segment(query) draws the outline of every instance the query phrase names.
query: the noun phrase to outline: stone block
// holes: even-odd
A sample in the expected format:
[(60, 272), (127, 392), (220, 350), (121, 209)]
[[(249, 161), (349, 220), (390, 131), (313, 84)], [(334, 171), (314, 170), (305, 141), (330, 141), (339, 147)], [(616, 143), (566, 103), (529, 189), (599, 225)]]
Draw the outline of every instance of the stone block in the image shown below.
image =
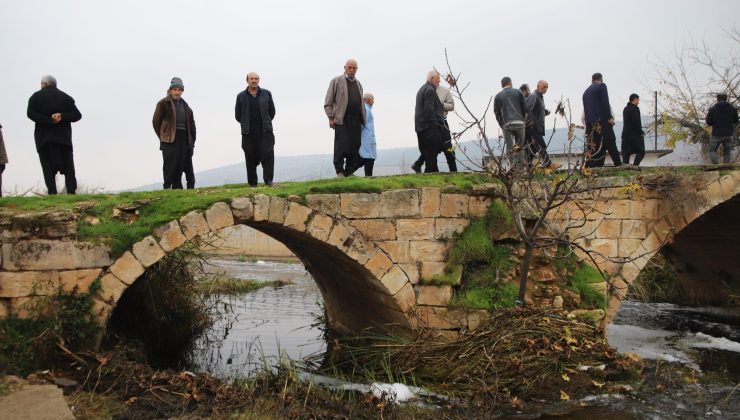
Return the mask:
[(399, 292), (406, 285), (410, 285), (408, 277), (402, 269), (397, 265), (393, 265), (385, 274), (381, 279), (381, 282), (383, 286), (383, 293), (393, 296)]
[(419, 286), (417, 289), (418, 293), (417, 300), (417, 305), (442, 306), (447, 306), (452, 298), (452, 286)]
[(410, 256), (413, 261), (423, 261), (428, 262), (441, 261), (445, 261), (447, 249), (447, 243), (436, 241), (410, 241)]
[(171, 251), (185, 244), (186, 238), (182, 231), (178, 222), (176, 221), (173, 221), (158, 228), (154, 232), (154, 236), (160, 240), (159, 245), (167, 252)]
[(323, 214), (316, 214), (313, 218), (309, 224), (308, 229), (308, 233), (315, 238), (323, 241), (327, 241), (333, 225), (334, 221), (332, 218)]
[(52, 300), (47, 296), (30, 296), (26, 297), (10, 298), (10, 310), (13, 314), (15, 316), (22, 319), (36, 318), (40, 315), (49, 315), (53, 314), (53, 308)]
[(668, 212), (664, 219), (661, 220), (666, 220), (676, 233), (683, 229), (688, 223), (686, 221), (683, 209), (675, 209)]
[(595, 206), (599, 211), (606, 214), (609, 219), (619, 219), (634, 218), (636, 217), (631, 217), (632, 213), (631, 212), (632, 209), (631, 200), (610, 200), (603, 202), (597, 202)]
[(469, 311), (467, 314), (467, 328), (471, 331), (475, 330), (479, 327), (484, 323), (490, 319), (490, 313), (484, 310), (478, 310), (476, 311)]
[(467, 325), (467, 319), (464, 317), (461, 319), (449, 314), (448, 308), (429, 306), (420, 306), (416, 308), (414, 316), (417, 318), (419, 324), (424, 327), (430, 329), (444, 330), (447, 329), (456, 329), (464, 327)]
[(3, 268), (7, 270), (68, 270), (86, 268), (95, 268), (108, 266), (111, 262), (106, 246), (82, 242), (38, 239), (20, 241), (14, 244), (3, 244)]
[(379, 241), (396, 240), (396, 230), (394, 225), (392, 222), (382, 219), (359, 219), (357, 220), (353, 220), (350, 224), (358, 230), (366, 238), (370, 240)]
[(421, 219), (398, 219), (396, 222), (396, 236), (398, 240), (421, 240), (434, 238), (435, 228), (435, 219), (431, 218), (425, 218)]
[(587, 241), (589, 249), (597, 253), (606, 258), (613, 257), (618, 257), (618, 239), (592, 239), (594, 240)]
[(32, 296), (50, 296), (58, 293), (59, 289), (59, 274), (55, 271), (36, 271), (14, 272), (0, 271), (0, 298), (14, 298)]
[(218, 202), (211, 206), (205, 213), (206, 220), (211, 231), (215, 231), (233, 225), (234, 223), (234, 217), (230, 206), (226, 203), (222, 202)]
[(381, 279), (384, 274), (393, 266), (393, 262), (389, 259), (385, 253), (381, 252), (377, 252), (373, 257), (369, 259), (365, 265), (365, 268), (369, 270), (373, 275), (376, 279)]
[(644, 239), (647, 235), (647, 227), (645, 222), (641, 220), (633, 220), (627, 219), (621, 221), (621, 231), (620, 238), (629, 239)]
[(657, 219), (659, 216), (658, 211), (660, 200), (654, 199), (647, 199), (645, 200), (636, 200), (631, 202), (630, 212), (629, 216), (622, 218), (629, 219), (650, 220)]
[[(450, 239), (454, 238), (456, 234), (462, 233), (470, 223), (468, 219), (456, 218), (437, 218), (435, 221), (435, 228), (434, 239)], [(409, 238), (413, 240), (417, 238)]]
[(596, 238), (602, 238), (615, 239), (620, 238), (621, 224), (621, 220), (604, 219), (599, 224), (596, 230), (595, 235)]
[(421, 279), (425, 280), (429, 280), (434, 276), (443, 274), (446, 263), (444, 262), (437, 262), (423, 261), (420, 263), (421, 267)]
[(351, 243), (351, 231), (346, 226), (341, 223), (336, 223), (333, 227), (327, 242), (345, 252)]
[(59, 272), (59, 278), (60, 290), (62, 294), (87, 293), (91, 285), (102, 274), (102, 269), (85, 269), (83, 270), (65, 271)]
[(136, 259), (132, 253), (127, 251), (120, 257), (116, 261), (109, 269), (116, 277), (129, 286), (140, 277), (144, 273), (145, 269), (143, 265)]
[(403, 263), (398, 265), (406, 274), (411, 284), (414, 285), (418, 284), (420, 279), (419, 270), (419, 266), (415, 263)]
[(0, 319), (3, 319), (8, 317), (10, 313), (11, 309), (11, 298), (0, 298)]
[(351, 242), (346, 252), (348, 256), (363, 265), (368, 261), (368, 259), (374, 255), (373, 251), (378, 252), (374, 245), (370, 242), (364, 239), (360, 235), (356, 235), (351, 238)]
[(381, 193), (380, 198), (380, 217), (412, 217), (420, 215), (420, 195), (418, 189), (407, 189), (403, 190), (392, 190)]
[(618, 248), (618, 253), (620, 257), (625, 258), (629, 257), (634, 251), (638, 249), (642, 242), (642, 239), (619, 239)]
[(201, 212), (196, 211), (192, 211), (180, 218), (180, 225), (186, 239), (189, 240), (195, 237), (209, 232), (209, 228), (205, 218)]
[(93, 300), (92, 311), (95, 316), (97, 321), (100, 326), (105, 326), (113, 310), (113, 306), (103, 301), (94, 298)]
[(653, 230), (653, 232), (659, 240), (664, 243), (669, 241), (673, 236), (674, 232), (672, 228), (667, 221), (662, 220), (656, 224)]
[(254, 206), (250, 197), (238, 197), (233, 199), (232, 198), (231, 206), (233, 215), (236, 223), (243, 223), (252, 220), (254, 216)]
[(165, 256), (165, 252), (151, 235), (133, 245), (133, 254), (136, 258), (145, 268), (151, 266)]
[(436, 217), (440, 215), (441, 190), (438, 188), (425, 187), (421, 189), (421, 198), (420, 213), (421, 217)]
[(268, 220), (274, 223), (281, 224), (285, 221), (285, 217), (287, 200), (281, 197), (270, 197), (269, 213)]
[(269, 216), (270, 208), (270, 197), (266, 195), (262, 194), (258, 194), (254, 196), (253, 201), (254, 210), (253, 219), (255, 221), (267, 221)]
[(409, 241), (387, 241), (383, 242), (377, 242), (377, 245), (385, 252), (389, 255), (390, 259), (396, 263), (407, 263), (411, 262)]
[(471, 196), (469, 199), (469, 213), (470, 217), (484, 218), (487, 215), (488, 209), (492, 202), (492, 198), (484, 196)]
[(655, 232), (649, 234), (647, 238), (642, 242), (641, 246), (645, 251), (653, 253), (657, 251), (664, 245), (664, 241), (657, 236)]
[(443, 217), (467, 217), (469, 210), (469, 196), (462, 194), (448, 194), (442, 193), (440, 201), (440, 215)]
[(302, 232), (306, 231), (306, 222), (312, 211), (311, 209), (302, 205), (292, 202), (289, 205), (287, 214), (285, 218), (284, 225), (297, 231)]
[(105, 302), (115, 304), (121, 296), (128, 286), (117, 278), (114, 274), (108, 273), (101, 278), (101, 288), (97, 296)]
[(310, 194), (305, 196), (308, 207), (320, 212), (325, 213), (332, 216), (336, 216), (340, 214), (340, 198), (338, 194)]
[(393, 296), (394, 300), (398, 303), (399, 309), (404, 313), (407, 313), (416, 307), (416, 296), (413, 285), (408, 282), (400, 291)]
[(361, 218), (378, 218), (380, 213), (380, 201), (379, 194), (371, 193), (343, 193), (341, 196), (341, 212), (342, 216), (352, 219)]

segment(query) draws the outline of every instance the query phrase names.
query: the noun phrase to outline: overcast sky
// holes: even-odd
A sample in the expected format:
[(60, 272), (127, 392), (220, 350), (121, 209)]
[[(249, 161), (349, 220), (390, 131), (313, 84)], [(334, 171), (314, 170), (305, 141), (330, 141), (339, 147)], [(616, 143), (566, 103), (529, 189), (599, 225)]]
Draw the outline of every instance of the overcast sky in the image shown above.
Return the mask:
[(561, 96), (573, 99), (575, 117), (581, 115), (580, 98), (594, 72), (601, 71), (609, 88), (613, 108), (620, 111), (632, 91), (649, 97), (644, 81), (651, 70), (650, 60), (657, 54), (666, 56), (689, 36), (706, 39), (719, 50), (730, 47), (721, 30), (738, 24), (740, 1), (500, 1), (270, 1), (34, 1), (0, 0), (0, 120), (10, 161), (3, 177), (4, 190), (38, 185), (45, 190), (33, 138), (33, 123), (26, 118), (27, 101), (45, 73), (56, 76), (59, 88), (74, 97), (84, 118), (72, 126), (77, 174), (81, 186), (101, 186), (110, 191), (161, 181), (161, 154), (150, 122), (156, 102), (164, 96), (172, 76), (182, 77), (185, 87), (184, 97), (193, 109), (198, 130), (194, 161), (196, 172), (243, 161), (239, 127), (233, 116), (236, 94), (245, 87), (244, 77), (249, 70), (261, 74), (261, 86), (273, 92), (277, 113), (274, 123), (277, 155), (332, 153), (333, 135), (323, 111), (323, 101), (330, 78), (340, 74), (346, 58), (356, 58), (359, 63), (358, 79), (375, 97), (376, 132), (379, 149), (417, 145), (413, 125), (414, 97), (430, 67), (443, 68), (445, 47), (461, 77), (471, 82), (469, 102), (482, 108), (490, 96), (500, 90), (500, 78), (509, 75), (516, 86), (543, 78), (549, 80), (548, 107)]

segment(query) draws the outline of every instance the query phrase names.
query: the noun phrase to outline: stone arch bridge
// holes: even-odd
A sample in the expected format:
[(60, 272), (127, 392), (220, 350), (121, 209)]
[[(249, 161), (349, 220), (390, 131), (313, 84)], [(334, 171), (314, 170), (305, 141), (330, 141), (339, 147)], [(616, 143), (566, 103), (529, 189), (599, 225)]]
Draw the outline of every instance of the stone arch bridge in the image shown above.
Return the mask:
[[(475, 328), (486, 314), (447, 309), (452, 295), (452, 287), (424, 285), (423, 280), (442, 272), (453, 235), (464, 230), (472, 218), (484, 216), (491, 201), (490, 189), (481, 186), (465, 193), (436, 188), (411, 188), (371, 193), (311, 194), (294, 200), (258, 194), (215, 203), (206, 211), (191, 211), (155, 230), (114, 259), (106, 245), (77, 241), (78, 214), (63, 211), (43, 212), (46, 224), (36, 227), (31, 221), (40, 215), (4, 211), (0, 218), (2, 246), (0, 278), (0, 318), (12, 313), (27, 317), (29, 304), (43, 296), (85, 290), (95, 279), (101, 279), (102, 287), (95, 299), (95, 312), (102, 324), (107, 321), (121, 295), (153, 264), (189, 240), (205, 237), (237, 223), (250, 226), (280, 240), (298, 256), (315, 279), (323, 296), (331, 329), (350, 335), (378, 325), (391, 325), (408, 330), (421, 324), (438, 329)], [(737, 258), (740, 247), (740, 169), (696, 173), (691, 176), (702, 199), (692, 206), (678, 206), (655, 193), (647, 192), (630, 198), (623, 196), (629, 177), (600, 178), (601, 193), (595, 204), (605, 211), (582, 228), (591, 234), (583, 244), (609, 257), (629, 259), (627, 263), (605, 263), (605, 268), (617, 289), (625, 290), (660, 247), (677, 266), (682, 280), (694, 283), (698, 294), (740, 286), (740, 265)], [(618, 297), (613, 296), (607, 312), (613, 314), (618, 306)], [(568, 218), (566, 208), (554, 217)]]

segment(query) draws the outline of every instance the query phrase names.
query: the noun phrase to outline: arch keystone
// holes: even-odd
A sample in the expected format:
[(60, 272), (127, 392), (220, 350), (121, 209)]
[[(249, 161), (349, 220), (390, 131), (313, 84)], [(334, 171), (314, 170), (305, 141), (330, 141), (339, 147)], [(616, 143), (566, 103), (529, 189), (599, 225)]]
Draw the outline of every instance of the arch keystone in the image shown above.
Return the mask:
[(180, 224), (176, 221), (172, 221), (162, 226), (161, 226), (154, 231), (154, 236), (160, 240), (159, 244), (160, 244), (164, 251), (169, 252), (179, 247), (186, 242), (186, 238), (181, 229)]
[(195, 211), (191, 211), (181, 218), (180, 219), (180, 224), (185, 237), (189, 240), (199, 235), (205, 234), (209, 232), (209, 228), (205, 218), (201, 212)]
[(116, 261), (109, 269), (116, 277), (129, 286), (144, 273), (145, 269), (143, 265), (136, 259), (132, 253), (127, 251), (120, 257)]
[(298, 204), (294, 202), (289, 203), (289, 208), (284, 222), (284, 226), (288, 227), (300, 232), (304, 232), (306, 229), (306, 221), (309, 217), (312, 212), (312, 210), (302, 205)]
[(248, 221), (252, 219), (254, 215), (254, 206), (251, 199), (248, 197), (238, 197), (233, 199), (231, 205), (233, 212), (234, 218), (239, 222), (243, 222)]

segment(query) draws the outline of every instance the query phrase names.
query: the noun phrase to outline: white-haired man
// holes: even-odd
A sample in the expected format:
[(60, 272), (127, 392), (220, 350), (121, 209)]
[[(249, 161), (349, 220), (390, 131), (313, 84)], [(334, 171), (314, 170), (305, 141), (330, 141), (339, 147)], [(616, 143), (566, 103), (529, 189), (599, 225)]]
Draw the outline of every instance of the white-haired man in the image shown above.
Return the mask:
[(374, 94), (367, 92), (363, 96), (364, 105), (365, 109), (366, 121), (361, 133), (361, 144), (359, 152), (361, 163), (364, 167), (364, 172), (366, 177), (372, 176), (375, 159), (377, 158), (376, 141), (374, 126), (374, 118), (372, 110), (374, 103)]
[(29, 99), (27, 113), (28, 118), (35, 122), (35, 129), (34, 134), (37, 152), (38, 152), (45, 182), (49, 195), (57, 195), (56, 180), (56, 172), (65, 175), (65, 185), (67, 194), (76, 194), (77, 184), (73, 156), (72, 134), (71, 123), (79, 121), (82, 117), (73, 98), (57, 88), (57, 80), (48, 74), (41, 79), (41, 89), (33, 94)]
[(417, 136), (419, 150), (424, 158), (425, 165), (424, 172), (438, 172), (437, 155), (441, 152), (444, 137), (443, 130), (447, 130), (444, 124), (444, 115), (443, 106), (437, 94), (437, 88), (440, 83), (440, 76), (437, 71), (433, 70), (427, 73), (426, 83), (417, 91), (415, 110), (415, 129)]
[(275, 108), (271, 92), (259, 87), (260, 76), (254, 72), (250, 72), (246, 77), (248, 87), (237, 95), (235, 110), (235, 118), (241, 125), (242, 146), (245, 156), (248, 184), (252, 187), (256, 187), (258, 182), (256, 167), (261, 164), (263, 171), (263, 180), (267, 186), (273, 186), (274, 166), (274, 148), (275, 140), (272, 122), (275, 115)]
[[(443, 138), (442, 151), (446, 159), (448, 166), (450, 172), (457, 172), (456, 158), (447, 119), (447, 115), (449, 112), (454, 110), (454, 100), (450, 89), (439, 85), (436, 90), (438, 97), (441, 102), (443, 107), (444, 125), (446, 129), (442, 131)], [(420, 155), (416, 162), (412, 165), (412, 169), (417, 173), (421, 172), (424, 162), (424, 156)], [(446, 80), (451, 87), (455, 81), (451, 75), (447, 75)]]
[(347, 176), (353, 174), (360, 166), (359, 150), (361, 142), (361, 133), (362, 127), (365, 123), (365, 108), (363, 104), (363, 89), (361, 83), (356, 78), (358, 67), (357, 61), (353, 59), (348, 59), (345, 64), (343, 74), (332, 79), (329, 85), (325, 99), (324, 109), (329, 121), (330, 128), (334, 129), (334, 151), (333, 162), (337, 176)]

